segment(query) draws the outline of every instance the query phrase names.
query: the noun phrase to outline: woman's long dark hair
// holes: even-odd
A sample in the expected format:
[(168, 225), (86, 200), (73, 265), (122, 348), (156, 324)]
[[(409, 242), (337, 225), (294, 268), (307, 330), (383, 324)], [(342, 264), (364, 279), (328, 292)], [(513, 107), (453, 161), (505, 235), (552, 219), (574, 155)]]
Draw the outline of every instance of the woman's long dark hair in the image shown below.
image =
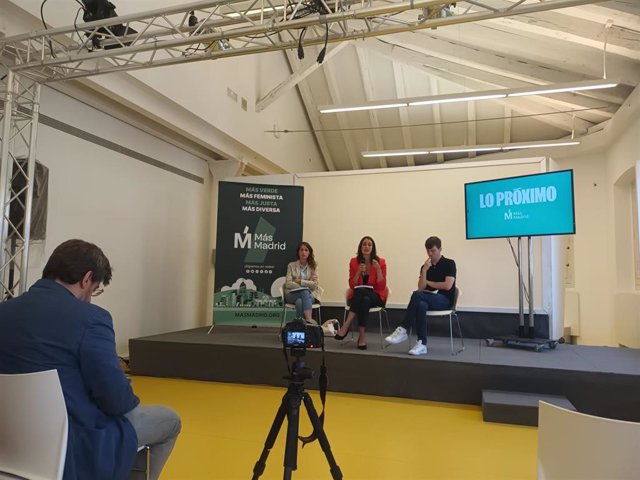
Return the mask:
[(307, 259), (307, 262), (312, 269), (315, 270), (317, 269), (317, 264), (314, 257), (314, 253), (313, 249), (309, 243), (302, 241), (297, 247), (296, 252), (298, 260), (299, 260), (299, 251), (302, 246), (306, 246), (306, 247), (309, 251), (309, 255)]
[(365, 263), (365, 259), (362, 250), (362, 245), (365, 240), (370, 240), (372, 244), (372, 249), (370, 259), (373, 260), (379, 261), (379, 258), (377, 254), (376, 244), (372, 237), (368, 236), (364, 236), (360, 241), (358, 246), (357, 257), (358, 263)]

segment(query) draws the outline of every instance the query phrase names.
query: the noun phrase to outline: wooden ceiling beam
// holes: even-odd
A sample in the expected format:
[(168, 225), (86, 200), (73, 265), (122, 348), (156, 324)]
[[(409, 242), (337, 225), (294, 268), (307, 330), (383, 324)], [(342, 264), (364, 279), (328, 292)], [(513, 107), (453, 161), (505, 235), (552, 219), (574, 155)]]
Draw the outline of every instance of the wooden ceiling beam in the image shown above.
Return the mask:
[[(376, 97), (372, 85), (371, 70), (366, 58), (367, 52), (358, 46), (355, 46), (363, 85), (363, 89), (365, 96), (365, 101), (374, 100)], [(380, 129), (380, 123), (378, 119), (378, 112), (374, 110), (368, 110), (369, 120), (373, 128), (372, 132), (376, 149), (377, 151), (385, 150), (382, 135)], [(381, 168), (388, 168), (386, 157), (379, 157)]]
[[(318, 146), (328, 170), (335, 171), (336, 169), (326, 136), (323, 132), (323, 124), (319, 113), (314, 102), (312, 93), (310, 88), (306, 82), (301, 82), (296, 85), (299, 92)], [(292, 50), (285, 50), (284, 53), (292, 71), (299, 67), (300, 61)]]
[[(301, 65), (299, 69), (295, 70), (289, 77), (280, 83), (256, 102), (255, 110), (258, 114), (282, 96), (288, 92), (313, 72), (323, 65), (319, 63), (313, 58), (308, 59), (305, 65)], [(338, 53), (347, 46), (351, 42), (343, 42), (332, 46), (325, 55), (324, 62), (328, 62)]]
[[(435, 142), (436, 142), (436, 147), (444, 147), (444, 140), (443, 131), (441, 123), (442, 122), (440, 104), (431, 105), (434, 119), (434, 126), (433, 126)], [(435, 77), (430, 77), (429, 80), (430, 90), (430, 94), (435, 96), (439, 94), (438, 82)], [(444, 155), (441, 153), (437, 153), (436, 158), (437, 162), (441, 163), (444, 162)]]
[[(418, 69), (422, 66), (427, 66), (441, 70), (445, 73), (451, 73), (463, 78), (484, 82), (486, 86), (480, 89), (510, 88), (585, 80), (593, 80), (593, 77), (587, 77), (568, 71), (555, 70), (562, 74), (556, 78), (548, 78), (546, 67), (540, 66), (534, 69), (523, 70), (523, 63), (512, 59), (513, 70), (492, 68), (478, 62), (467, 60), (464, 55), (457, 58), (447, 54), (440, 56), (438, 50), (433, 50), (414, 44), (403, 42), (390, 43), (386, 40), (375, 39), (364, 43), (369, 48), (376, 51), (392, 60), (401, 61)], [(575, 104), (583, 108), (590, 108), (600, 105), (604, 102), (621, 105), (630, 93), (632, 88), (620, 86), (612, 89), (574, 93), (560, 93), (548, 98)], [(483, 52), (475, 49), (475, 53), (482, 56)], [(494, 52), (485, 52), (491, 55), (495, 56)], [(469, 56), (474, 52), (468, 52)]]
[[(337, 113), (336, 116), (341, 136), (345, 145), (350, 163), (353, 170), (359, 170), (361, 167), (359, 160), (359, 152), (357, 153), (354, 148), (355, 142), (352, 133), (348, 129), (348, 114), (342, 113)], [(326, 77), (331, 102), (336, 103), (342, 103), (340, 92), (338, 88), (335, 76), (334, 69), (330, 63), (324, 66), (325, 79)]]
[[(413, 145), (411, 129), (406, 126), (410, 124), (408, 109), (399, 109), (400, 122), (402, 126), (401, 130), (402, 134), (404, 149), (412, 149)], [(404, 70), (402, 64), (392, 60), (396, 93), (398, 98), (403, 98), (407, 97), (404, 78)], [(406, 160), (408, 166), (415, 166), (415, 159), (413, 155), (407, 155)]]

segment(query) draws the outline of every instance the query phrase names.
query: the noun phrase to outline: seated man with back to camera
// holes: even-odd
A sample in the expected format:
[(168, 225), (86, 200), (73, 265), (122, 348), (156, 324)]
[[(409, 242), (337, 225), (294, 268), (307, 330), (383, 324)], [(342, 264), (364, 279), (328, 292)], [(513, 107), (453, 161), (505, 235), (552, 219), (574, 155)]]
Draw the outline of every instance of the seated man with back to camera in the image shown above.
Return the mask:
[(151, 453), (149, 478), (157, 479), (172, 450), (181, 428), (180, 418), (172, 409), (158, 405), (141, 405), (119, 365), (111, 316), (107, 311), (91, 303), (92, 296), (98, 296), (111, 281), (112, 271), (109, 261), (100, 248), (83, 240), (68, 240), (57, 247), (48, 260), (41, 278), (24, 294), (12, 300), (0, 303), (0, 374), (18, 374), (57, 369), (68, 414), (68, 441), (63, 480), (122, 480), (130, 478), (138, 446), (148, 445)]
[(384, 339), (390, 344), (397, 344), (408, 340), (408, 332), (415, 324), (417, 335), (417, 342), (409, 351), (409, 355), (425, 355), (427, 351), (427, 325), (426, 315), (427, 311), (440, 310), (447, 310), (453, 305), (455, 294), (455, 284), (457, 271), (455, 261), (444, 257), (441, 250), (441, 240), (437, 237), (433, 236), (426, 239), (425, 246), (428, 258), (421, 267), (418, 282), (418, 289), (413, 292), (402, 323), (392, 334)]

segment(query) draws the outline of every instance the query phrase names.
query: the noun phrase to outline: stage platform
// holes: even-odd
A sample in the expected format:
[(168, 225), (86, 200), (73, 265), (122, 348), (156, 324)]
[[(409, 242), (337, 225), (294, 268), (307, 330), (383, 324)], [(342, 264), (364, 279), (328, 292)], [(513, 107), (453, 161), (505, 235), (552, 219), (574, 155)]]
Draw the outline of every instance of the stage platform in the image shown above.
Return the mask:
[[(428, 337), (428, 355), (417, 357), (408, 356), (409, 342), (381, 349), (379, 334), (367, 332), (368, 350), (357, 350), (355, 340), (326, 338), (325, 346), (330, 392), (343, 392), (481, 405), (483, 390), (501, 390), (566, 396), (579, 412), (636, 422), (640, 421), (640, 349), (580, 346), (564, 344), (538, 353), (532, 350), (499, 346), (488, 347), (482, 339), (465, 339), (465, 351), (452, 357), (448, 337)], [(205, 327), (133, 339), (129, 343), (130, 365), (132, 374), (237, 383), (285, 386), (287, 369), (277, 329), (224, 326), (216, 326), (209, 336)], [(317, 377), (321, 360), (321, 350), (307, 350), (305, 360), (316, 372), (316, 378), (307, 382), (307, 389), (317, 389)]]

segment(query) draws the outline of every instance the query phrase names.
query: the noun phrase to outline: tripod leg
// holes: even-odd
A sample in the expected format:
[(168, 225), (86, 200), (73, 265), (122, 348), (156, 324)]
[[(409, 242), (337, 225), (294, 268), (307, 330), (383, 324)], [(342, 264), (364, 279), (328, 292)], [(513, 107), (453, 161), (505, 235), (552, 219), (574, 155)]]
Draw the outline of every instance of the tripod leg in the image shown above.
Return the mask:
[(339, 466), (338, 466), (332, 453), (330, 445), (322, 424), (316, 411), (311, 398), (308, 393), (304, 392), (303, 395), (303, 401), (315, 433), (327, 460), (330, 466), (331, 477), (335, 480), (340, 480), (344, 477)]
[(292, 393), (286, 395), (287, 399), (287, 419), (288, 421), (284, 460), (284, 480), (290, 480), (293, 471), (297, 470), (297, 447), (299, 428), (299, 420), (300, 404), (302, 400), (300, 393)]
[(288, 396), (286, 393), (282, 401), (281, 405), (278, 410), (266, 439), (264, 447), (259, 459), (254, 466), (252, 480), (257, 480), (264, 472), (267, 459), (271, 449), (272, 449), (287, 412), (287, 406)]

